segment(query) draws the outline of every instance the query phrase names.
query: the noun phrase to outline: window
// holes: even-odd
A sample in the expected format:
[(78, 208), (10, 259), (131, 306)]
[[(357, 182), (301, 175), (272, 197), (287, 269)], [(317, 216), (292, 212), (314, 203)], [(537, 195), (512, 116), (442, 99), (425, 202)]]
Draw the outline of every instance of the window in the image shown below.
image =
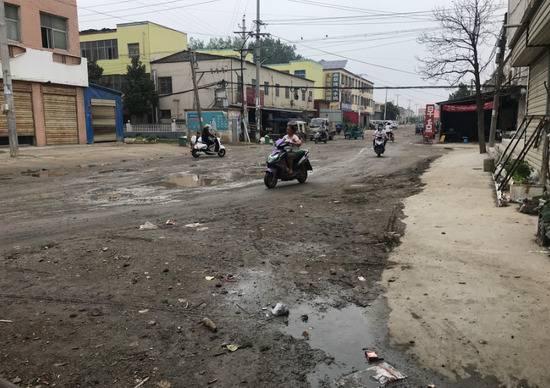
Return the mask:
[(266, 96), (269, 95), (269, 84), (268, 82), (264, 82), (264, 92)]
[(289, 99), (290, 97), (290, 89), (289, 87), (285, 87), (285, 98)]
[(311, 91), (309, 91), (308, 100), (308, 102), (312, 102), (313, 100), (313, 92)]
[(42, 13), (40, 14), (41, 20), (41, 26), (42, 44), (44, 48), (57, 49), (62, 49), (66, 50), (68, 47), (67, 19), (49, 14)]
[(19, 11), (19, 7), (5, 3), (5, 16), (7, 28), (7, 35), (9, 40), (20, 41), (20, 28)]
[(129, 43), (128, 46), (128, 56), (131, 58), (138, 57), (140, 56), (140, 52), (139, 43)]
[(80, 46), (81, 48), (81, 56), (93, 61), (100, 60), (107, 60), (118, 59), (118, 43), (116, 39), (110, 40), (105, 40), (85, 42), (81, 42)]
[(276, 84), (275, 87), (275, 96), (278, 97), (280, 96), (280, 84)]
[(172, 77), (160, 77), (158, 78), (159, 86), (159, 94), (163, 95), (166, 94), (172, 94)]
[(294, 75), (302, 78), (306, 78), (306, 70), (295, 70), (294, 73)]
[(171, 110), (160, 110), (160, 119), (169, 120), (171, 119)]
[(301, 92), (302, 101), (305, 101), (306, 97), (306, 90), (304, 89), (302, 89)]
[(252, 79), (251, 82), (252, 86), (256, 86), (256, 79)]

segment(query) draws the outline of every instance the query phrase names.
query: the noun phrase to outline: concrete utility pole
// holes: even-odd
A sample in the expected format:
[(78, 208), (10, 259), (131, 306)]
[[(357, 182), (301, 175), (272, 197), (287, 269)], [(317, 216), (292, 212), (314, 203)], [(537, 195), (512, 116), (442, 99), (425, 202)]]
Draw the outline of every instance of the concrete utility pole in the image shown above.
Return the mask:
[[(198, 119), (199, 131), (202, 131), (202, 122), (203, 124), (201, 106), (200, 102), (198, 85), (196, 75), (196, 66), (197, 62), (196, 58), (196, 54), (193, 50), (189, 52), (190, 57), (190, 61), (194, 91), (195, 106), (196, 108)], [(188, 129), (189, 135), (188, 134), (190, 140), (191, 133)]]
[(242, 107), (242, 117), (241, 119), (244, 135), (243, 137), (246, 142), (250, 142), (250, 138), (248, 128), (248, 114), (246, 89), (246, 85), (244, 77), (245, 63), (245, 52), (247, 52), (246, 45), (248, 32), (246, 30), (246, 15), (243, 15), (242, 23), (241, 27), (241, 31), (235, 33), (240, 34), (243, 42), (240, 51), (241, 67), (240, 71), (241, 79)]
[(387, 115), (387, 111), (388, 95), (388, 89), (386, 89), (385, 101), (384, 108), (384, 122), (386, 119)]
[(397, 121), (399, 121), (400, 117), (399, 104), (399, 100), (400, 94), (396, 94), (397, 100), (396, 99), (397, 113)]
[(255, 90), (256, 114), (256, 126), (257, 136), (260, 136), (261, 122), (261, 109), (260, 86), (261, 60), (261, 52), (260, 43), (261, 35), (260, 30), (261, 26), (260, 5), (260, 0), (257, 0), (257, 14), (255, 24), (256, 22), (256, 44), (255, 51), (256, 73), (256, 86)]
[(504, 16), (504, 22), (499, 40), (499, 50), (496, 61), (498, 66), (497, 70), (495, 90), (492, 113), (490, 129), (489, 140), (489, 147), (494, 147), (495, 143), (496, 132), (498, 121), (498, 117), (500, 106), (500, 100), (501, 88), (504, 75), (504, 60), (506, 45), (506, 15)]
[(5, 18), (5, 8), (4, 1), (0, 0), (0, 56), (2, 68), (4, 92), (4, 101), (3, 112), (6, 114), (11, 157), (17, 157), (18, 153), (18, 142), (16, 126), (16, 118), (13, 95), (13, 90), (10, 63), (10, 56), (7, 41), (7, 26)]

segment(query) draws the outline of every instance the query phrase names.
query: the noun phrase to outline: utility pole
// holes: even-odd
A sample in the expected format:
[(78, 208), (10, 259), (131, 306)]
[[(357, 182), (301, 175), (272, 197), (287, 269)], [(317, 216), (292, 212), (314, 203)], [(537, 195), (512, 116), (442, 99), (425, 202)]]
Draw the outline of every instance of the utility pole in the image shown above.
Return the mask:
[(242, 45), (240, 49), (241, 70), (240, 68), (241, 83), (242, 107), (242, 118), (241, 120), (243, 129), (244, 139), (246, 142), (250, 142), (250, 138), (248, 128), (248, 110), (247, 106), (246, 85), (244, 78), (245, 62), (245, 52), (247, 52), (246, 45), (248, 32), (246, 30), (246, 15), (243, 15), (242, 23), (241, 27), (241, 31), (235, 32), (241, 36), (242, 40)]
[(493, 107), (491, 121), (489, 139), (489, 147), (494, 147), (495, 143), (496, 132), (498, 120), (498, 116), (500, 107), (500, 100), (501, 88), (504, 75), (504, 60), (506, 45), (506, 28), (507, 18), (505, 14), (503, 25), (499, 39), (499, 49), (496, 60), (498, 66), (497, 71), (495, 87), (495, 91), (493, 103)]
[(260, 0), (257, 0), (257, 4), (256, 27), (256, 44), (255, 51), (256, 73), (255, 101), (256, 103), (256, 128), (257, 136), (260, 136), (261, 124), (261, 109), (260, 86), (261, 60), (261, 51), (260, 42), (261, 36), (260, 29), (261, 27)]
[[(189, 52), (190, 57), (191, 71), (194, 90), (194, 95), (196, 111), (197, 111), (199, 131), (202, 131), (202, 113), (199, 95), (199, 91), (197, 82), (196, 73), (196, 67), (197, 62), (196, 58), (196, 54), (193, 50)], [(191, 138), (191, 134), (190, 129), (187, 131), (189, 132), (188, 137)], [(189, 124), (188, 128), (190, 128)]]
[(385, 101), (384, 108), (384, 121), (386, 121), (387, 113), (388, 94), (388, 89), (386, 89)]
[(10, 149), (10, 157), (17, 157), (18, 153), (18, 142), (16, 124), (16, 118), (14, 102), (10, 63), (10, 56), (7, 41), (7, 26), (5, 18), (5, 8), (4, 1), (0, 0), (0, 56), (3, 76), (4, 96), (4, 100), (3, 113), (6, 114)]
[(397, 121), (399, 122), (400, 117), (399, 104), (399, 98), (400, 94), (395, 95), (397, 96), (396, 102), (397, 110)]

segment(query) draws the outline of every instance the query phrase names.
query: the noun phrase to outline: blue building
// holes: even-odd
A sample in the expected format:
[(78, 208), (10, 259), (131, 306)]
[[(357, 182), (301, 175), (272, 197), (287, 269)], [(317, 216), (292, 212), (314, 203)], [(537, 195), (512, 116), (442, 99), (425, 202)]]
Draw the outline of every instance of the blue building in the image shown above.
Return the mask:
[(85, 90), (84, 97), (86, 120), (86, 127), (87, 143), (92, 144), (98, 142), (122, 141), (124, 136), (123, 110), (122, 101), (122, 93), (99, 85), (91, 84)]

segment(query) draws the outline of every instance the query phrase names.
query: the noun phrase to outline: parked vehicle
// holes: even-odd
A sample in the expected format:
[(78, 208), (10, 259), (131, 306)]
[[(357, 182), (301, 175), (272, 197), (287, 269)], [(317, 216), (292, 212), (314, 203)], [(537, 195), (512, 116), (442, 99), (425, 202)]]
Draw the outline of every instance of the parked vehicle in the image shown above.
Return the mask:
[(226, 154), (226, 148), (222, 143), (220, 137), (215, 137), (213, 143), (209, 145), (203, 140), (201, 136), (193, 136), (191, 140), (192, 148), (191, 153), (194, 158), (199, 158), (201, 154), (212, 156), (217, 155), (222, 159)]
[(309, 151), (301, 149), (295, 151), (294, 163), (293, 168), (293, 173), (289, 176), (286, 162), (286, 158), (291, 146), (289, 143), (282, 139), (279, 139), (275, 144), (271, 154), (267, 158), (267, 166), (264, 178), (264, 183), (267, 188), (271, 189), (275, 188), (279, 180), (286, 181), (298, 180), (299, 183), (305, 183), (308, 177), (308, 172), (313, 170), (309, 158)]
[(306, 141), (308, 137), (309, 128), (307, 122), (298, 120), (292, 120), (295, 124), (297, 128), (297, 132), (295, 133), (298, 135), (302, 141)]
[(364, 133), (363, 129), (362, 129), (357, 126), (352, 126), (354, 127), (347, 128), (345, 132), (345, 138), (350, 140), (352, 139), (356, 140), (360, 138), (364, 140)]
[(322, 142), (326, 144), (329, 139), (329, 135), (327, 130), (325, 129), (319, 129), (314, 132), (313, 139), (314, 140), (316, 144), (320, 142)]
[(375, 137), (373, 144), (374, 152), (378, 155), (376, 156), (380, 157), (384, 154), (385, 150), (386, 139), (382, 132), (381, 134), (376, 134)]
[(419, 123), (416, 124), (415, 129), (415, 134), (422, 134), (424, 129), (424, 124), (419, 122)]

